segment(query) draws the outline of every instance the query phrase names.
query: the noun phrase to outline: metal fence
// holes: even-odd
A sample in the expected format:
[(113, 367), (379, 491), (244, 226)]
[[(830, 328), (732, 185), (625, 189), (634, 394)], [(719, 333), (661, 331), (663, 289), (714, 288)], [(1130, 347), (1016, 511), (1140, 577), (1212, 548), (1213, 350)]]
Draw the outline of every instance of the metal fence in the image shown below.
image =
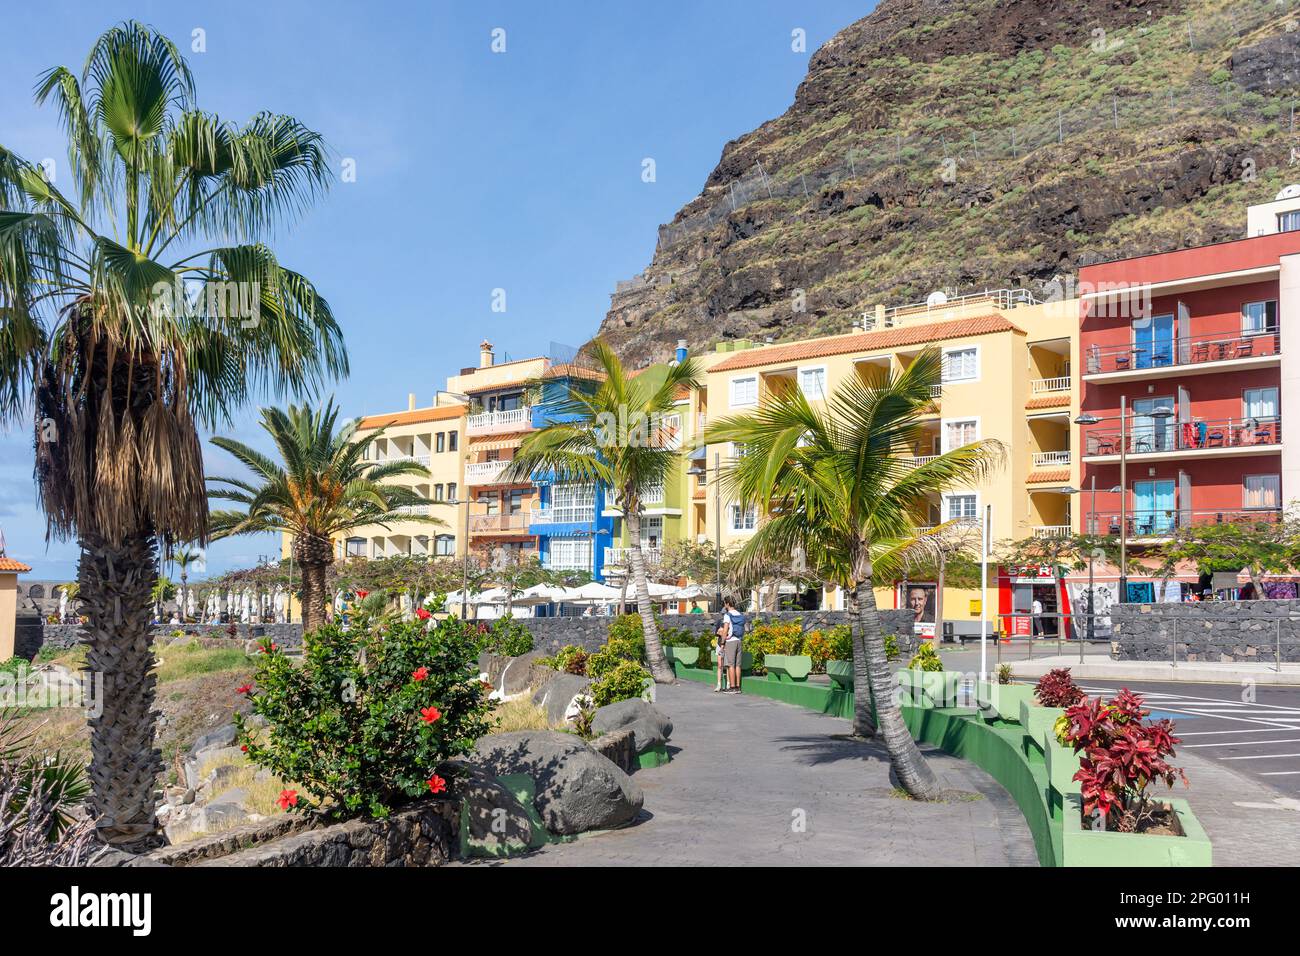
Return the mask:
[[(1214, 614), (1212, 609), (1192, 617), (1173, 615), (1136, 618), (1132, 613), (1120, 622), (1111, 615), (1048, 613), (1038, 615), (1022, 612), (999, 615), (990, 627), (989, 641), (996, 644), (996, 664), (1009, 660), (1032, 660), (1036, 657), (1076, 655), (1082, 664), (1088, 654), (1105, 654), (1112, 659), (1169, 663), (1174, 667), (1190, 663), (1213, 662), (1224, 663), (1225, 653), (1231, 663), (1264, 663), (1280, 673), (1287, 664), (1300, 668), (1300, 616), (1266, 613), (1255, 616)], [(978, 641), (978, 636), (962, 635), (964, 644)], [(1125, 643), (1138, 656), (1126, 656), (1123, 652)]]

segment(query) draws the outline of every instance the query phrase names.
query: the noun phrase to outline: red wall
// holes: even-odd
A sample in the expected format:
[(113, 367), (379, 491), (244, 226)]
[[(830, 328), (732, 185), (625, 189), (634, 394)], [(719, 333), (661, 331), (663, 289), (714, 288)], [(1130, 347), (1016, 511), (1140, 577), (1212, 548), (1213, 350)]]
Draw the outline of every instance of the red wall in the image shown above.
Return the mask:
[[(1281, 474), (1280, 454), (1211, 458), (1188, 458), (1184, 460), (1151, 462), (1129, 462), (1126, 471), (1130, 491), (1136, 481), (1171, 480), (1177, 482), (1180, 470), (1188, 473), (1192, 487), (1191, 510), (1195, 512), (1223, 510), (1238, 511), (1243, 508), (1243, 476), (1257, 474)], [(1097, 513), (1102, 514), (1117, 513), (1120, 507), (1119, 496), (1108, 493), (1109, 489), (1119, 484), (1119, 464), (1085, 465), (1084, 491), (1078, 498), (1076, 510), (1080, 517), (1076, 524), (1085, 529), (1084, 519), (1091, 509), (1091, 478), (1095, 474), (1097, 488)], [(1131, 509), (1133, 500), (1130, 493), (1128, 505)]]

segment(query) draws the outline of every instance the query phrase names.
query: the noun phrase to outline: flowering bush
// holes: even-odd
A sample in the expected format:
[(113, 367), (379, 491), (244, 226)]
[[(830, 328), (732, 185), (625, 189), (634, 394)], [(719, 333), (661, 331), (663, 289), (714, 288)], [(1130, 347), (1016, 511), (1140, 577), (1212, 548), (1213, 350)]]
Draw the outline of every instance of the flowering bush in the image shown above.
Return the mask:
[(1068, 668), (1057, 668), (1046, 673), (1038, 681), (1035, 688), (1035, 695), (1042, 706), (1060, 708), (1071, 707), (1083, 701), (1086, 696), (1081, 688), (1076, 685)]
[(549, 666), (559, 671), (580, 676), (585, 676), (587, 672), (587, 663), (590, 656), (586, 651), (576, 645), (564, 645), (553, 657), (539, 659), (537, 663)]
[(591, 684), (591, 695), (596, 708), (623, 700), (639, 698), (652, 680), (650, 672), (639, 663), (625, 660), (620, 660)]
[(1142, 708), (1143, 698), (1123, 688), (1114, 699), (1105, 702), (1098, 698), (1071, 706), (1064, 716), (1069, 721), (1064, 740), (1080, 757), (1080, 769), (1072, 778), (1081, 784), (1085, 815), (1098, 814), (1106, 829), (1133, 832), (1149, 826), (1154, 808), (1150, 806), (1149, 786), (1160, 779), (1170, 788), (1178, 777), (1188, 784), (1184, 772), (1167, 762), (1180, 740), (1174, 736), (1171, 720), (1148, 721), (1149, 711)]
[(758, 624), (747, 630), (743, 639), (743, 650), (751, 654), (753, 658), (753, 673), (758, 674), (766, 673), (764, 662), (767, 653), (788, 655), (802, 653), (803, 635), (801, 621), (795, 620), (783, 622), (769, 622)]
[(274, 647), (258, 657), (254, 686), (243, 688), (250, 698), (253, 712), (266, 719), (267, 726), (252, 733), (239, 713), (235, 717), (239, 740), (253, 763), (302, 788), (281, 794), (283, 809), (316, 810), (333, 817), (386, 816), (390, 810), (420, 796), (445, 789), (446, 782), (433, 771), (448, 758), (470, 753), (476, 739), (489, 731), (487, 690), (477, 677), (477, 629), (451, 617), (431, 626), (421, 621), (402, 622), (393, 614), (358, 614), (346, 632), (336, 625), (324, 625), (306, 645), (302, 664), (298, 667)]
[(831, 644), (825, 631), (816, 630), (805, 633), (801, 652), (811, 658), (813, 673), (825, 673), (825, 662), (833, 657)]

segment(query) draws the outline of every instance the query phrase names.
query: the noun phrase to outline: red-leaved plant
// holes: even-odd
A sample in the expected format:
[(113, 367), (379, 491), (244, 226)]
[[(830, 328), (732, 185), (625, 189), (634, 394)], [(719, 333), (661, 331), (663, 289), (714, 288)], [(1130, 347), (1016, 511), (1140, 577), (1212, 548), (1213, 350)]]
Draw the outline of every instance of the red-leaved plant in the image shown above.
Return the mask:
[(1065, 715), (1068, 723), (1064, 742), (1080, 754), (1080, 770), (1072, 777), (1081, 784), (1084, 816), (1099, 814), (1105, 829), (1132, 833), (1148, 824), (1155, 808), (1150, 805), (1149, 786), (1158, 779), (1172, 788), (1177, 777), (1188, 783), (1183, 771), (1168, 762), (1180, 740), (1174, 734), (1171, 720), (1148, 721), (1149, 711), (1143, 708), (1143, 698), (1124, 688), (1111, 700), (1092, 699), (1068, 708)]
[(1046, 673), (1038, 681), (1035, 688), (1035, 694), (1039, 703), (1045, 707), (1062, 708), (1074, 706), (1084, 700), (1086, 695), (1075, 683), (1068, 668), (1057, 668)]

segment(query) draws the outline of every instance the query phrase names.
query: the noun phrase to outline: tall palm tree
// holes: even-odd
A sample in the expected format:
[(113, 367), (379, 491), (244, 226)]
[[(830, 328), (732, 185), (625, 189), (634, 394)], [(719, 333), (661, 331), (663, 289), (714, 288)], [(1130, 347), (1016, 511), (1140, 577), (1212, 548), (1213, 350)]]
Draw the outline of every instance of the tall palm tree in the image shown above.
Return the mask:
[(171, 558), (179, 570), (180, 582), (180, 617), (183, 622), (187, 615), (188, 584), (188, 571), (191, 566), (203, 561), (203, 551), (186, 544), (182, 546), (172, 551)]
[(915, 466), (909, 458), (920, 436), (922, 416), (934, 409), (931, 388), (941, 380), (941, 358), (937, 349), (926, 349), (901, 374), (872, 373), (870, 378), (849, 377), (818, 410), (797, 389), (767, 397), (756, 413), (724, 419), (706, 430), (707, 443), (742, 442), (747, 453), (730, 464), (722, 479), (728, 495), (766, 511), (765, 519), (742, 551), (742, 558), (804, 550), (811, 564), (824, 570), (845, 590), (855, 619), (855, 666), (863, 672), (875, 705), (876, 720), (902, 786), (914, 797), (933, 800), (939, 796), (938, 781), (907, 730), (894, 694), (873, 587), (877, 562), (915, 535), (916, 518), (933, 494), (952, 487), (978, 484), (1002, 459), (1001, 444), (989, 440), (972, 443)]
[(629, 375), (615, 351), (598, 338), (585, 347), (584, 354), (595, 363), (596, 379), (573, 378), (565, 396), (549, 405), (549, 420), (542, 428), (526, 436), (507, 471), (508, 480), (527, 480), (535, 472), (549, 472), (555, 481), (582, 482), (603, 485), (624, 522), (629, 542), (629, 567), (643, 628), (648, 666), (656, 682), (671, 683), (676, 679), (662, 648), (650, 598), (645, 557), (640, 546), (640, 529), (646, 493), (653, 487), (662, 486), (680, 457), (680, 447), (664, 426), (664, 417), (672, 412), (680, 390), (698, 385), (698, 369), (692, 358), (673, 365), (657, 366)]
[(309, 632), (325, 623), (328, 569), (334, 559), (334, 539), (366, 525), (386, 526), (393, 520), (443, 524), (437, 517), (405, 511), (435, 504), (412, 488), (384, 482), (399, 476), (429, 477), (427, 467), (408, 459), (378, 463), (365, 460), (366, 448), (385, 433), (383, 428), (360, 440), (355, 435), (360, 419), (338, 423), (338, 411), (331, 401), (317, 411), (307, 407), (263, 408), (261, 424), (275, 445), (282, 463), (233, 438), (213, 437), (211, 443), (227, 451), (253, 472), (254, 481), (215, 477), (207, 479), (218, 486), (208, 496), (245, 505), (246, 511), (214, 511), (211, 516), (211, 538), (216, 539), (241, 534), (271, 532), (291, 535), (294, 558), (301, 569), (301, 595), (304, 630)]
[(190, 71), (174, 44), (148, 27), (129, 21), (108, 30), (95, 42), (80, 73), (58, 66), (40, 77), (36, 100), (57, 105), (69, 143), (69, 163), (57, 176), (0, 146), (0, 413), (11, 422), (35, 423), (36, 480), (51, 537), (80, 541), (79, 573), (89, 669), (103, 675), (103, 714), (92, 719), (90, 809), (103, 839), (126, 848), (156, 840), (153, 791), (162, 760), (154, 745), (154, 680), (149, 622), (160, 540), (204, 541), (207, 509), (198, 427), (218, 427), (252, 396), (301, 393), (348, 370), (341, 334), (329, 307), (307, 278), (282, 266), (262, 239), (304, 210), (328, 186), (329, 170), (320, 136), (291, 117), (262, 112), (240, 127), (197, 108)]

